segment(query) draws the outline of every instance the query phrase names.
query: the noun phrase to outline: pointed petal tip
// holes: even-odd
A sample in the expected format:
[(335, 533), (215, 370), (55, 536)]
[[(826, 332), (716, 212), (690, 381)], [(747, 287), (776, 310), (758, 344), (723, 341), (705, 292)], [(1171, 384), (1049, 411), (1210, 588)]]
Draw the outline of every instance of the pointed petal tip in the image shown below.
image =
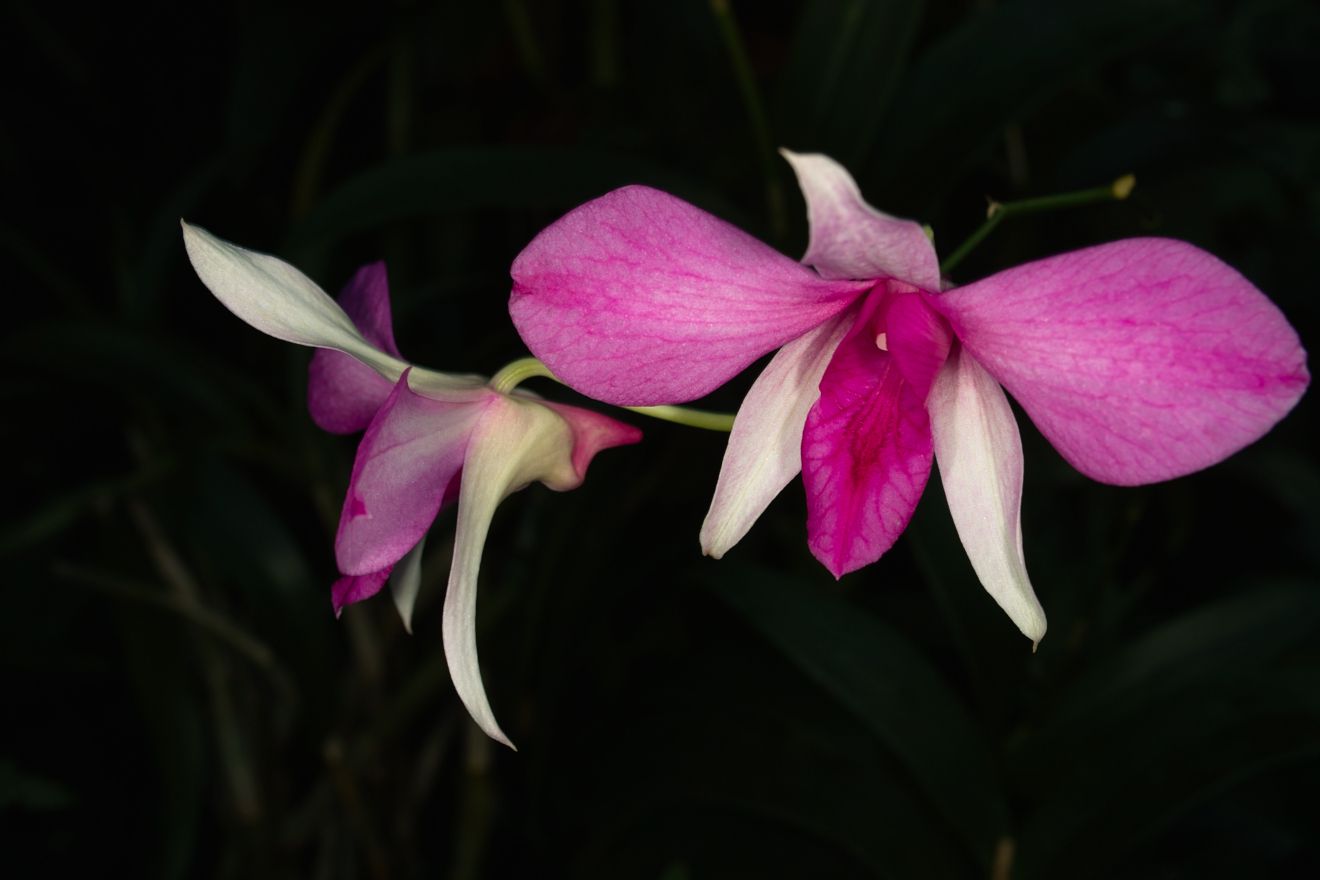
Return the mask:
[[(1032, 643), (1032, 654), (1036, 653), (1038, 647), (1046, 634), (1047, 624), (1043, 611), (1036, 611), (1024, 615), (1022, 620), (1014, 619), (1013, 621), (1019, 629)], [(1010, 615), (1014, 618), (1020, 615)]]
[(493, 740), (505, 746), (517, 754), (518, 749), (504, 733), (497, 726), (493, 729), (487, 729), (483, 727), (483, 732)]

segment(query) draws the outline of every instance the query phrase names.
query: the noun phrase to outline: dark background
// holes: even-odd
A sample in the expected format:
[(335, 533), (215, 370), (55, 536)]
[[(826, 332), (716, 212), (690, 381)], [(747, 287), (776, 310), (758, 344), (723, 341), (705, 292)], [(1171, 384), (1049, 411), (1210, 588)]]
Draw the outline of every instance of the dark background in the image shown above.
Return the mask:
[[(1061, 250), (1136, 234), (1182, 237), (1226, 259), (1277, 301), (1307, 343), (1316, 340), (1320, 226), (1320, 10), (1311, 2), (1186, 2), (1182, 0), (732, 3), (733, 20), (700, 0), (353, 4), (265, 3), (118, 5), (90, 14), (14, 0), (0, 14), (6, 44), (0, 178), (3, 182), (5, 514), (0, 529), (0, 873), (10, 876), (413, 878), (1044, 877), (1302, 877), (1320, 873), (1320, 490), (1314, 393), (1263, 441), (1205, 473), (1137, 490), (1095, 485), (1072, 471), (1026, 422), (1025, 549), (1051, 628), (1037, 655), (978, 585), (955, 537), (936, 477), (906, 536), (882, 561), (836, 583), (806, 552), (802, 491), (795, 483), (725, 561), (702, 559), (696, 538), (723, 452), (721, 436), (642, 420), (644, 444), (601, 454), (583, 488), (561, 496), (535, 486), (500, 507), (482, 567), (480, 647), (492, 703), (521, 751), (513, 754), (475, 734), (447, 679), (438, 630), (454, 514), (433, 529), (413, 638), (384, 597), (331, 616), (332, 537), (356, 442), (316, 431), (304, 410), (306, 352), (262, 336), (227, 314), (189, 271), (177, 219), (291, 260), (333, 293), (361, 263), (388, 260), (401, 351), (432, 368), (491, 373), (524, 351), (505, 314), (509, 262), (538, 229), (572, 206), (622, 183), (645, 182), (677, 192), (797, 256), (805, 246), (804, 206), (776, 146), (829, 153), (852, 169), (872, 204), (932, 224), (945, 255), (983, 220), (986, 195), (1008, 200), (1139, 178), (1131, 200), (1008, 221), (955, 272), (962, 281)], [(731, 411), (750, 380), (744, 376), (706, 403)], [(530, 387), (566, 401), (572, 393), (538, 381)]]

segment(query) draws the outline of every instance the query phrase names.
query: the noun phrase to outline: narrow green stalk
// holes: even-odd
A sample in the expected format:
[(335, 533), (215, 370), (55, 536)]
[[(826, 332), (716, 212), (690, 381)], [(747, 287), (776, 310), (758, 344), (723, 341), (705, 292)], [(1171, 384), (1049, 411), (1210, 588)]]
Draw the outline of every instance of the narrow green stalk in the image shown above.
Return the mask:
[(1002, 203), (992, 200), (987, 208), (987, 220), (963, 242), (940, 266), (941, 274), (946, 275), (959, 264), (1005, 219), (1009, 217), (1127, 199), (1135, 185), (1135, 177), (1130, 174), (1119, 178), (1109, 185), (1066, 193)]
[(495, 391), (505, 394), (510, 392), (525, 380), (536, 377), (549, 378), (557, 382), (561, 381), (538, 359), (531, 357), (527, 357), (512, 362), (501, 369), (491, 379), (489, 384)]
[(710, 0), (710, 6), (726, 48), (750, 123), (765, 182), (767, 209), (773, 235), (779, 241), (787, 234), (787, 216), (783, 191), (776, 168), (775, 144), (751, 66), (729, 0)]
[(696, 428), (727, 433), (732, 430), (734, 419), (732, 414), (720, 413), (675, 406), (651, 406), (649, 407), (624, 407), (628, 410), (654, 418)]
[[(658, 419), (697, 428), (728, 433), (732, 428), (734, 415), (691, 409), (679, 406), (665, 405), (661, 406), (623, 407), (629, 410)], [(511, 362), (496, 373), (489, 382), (491, 389), (507, 395), (526, 379), (538, 377), (548, 378), (560, 384), (566, 384), (552, 373), (542, 362), (532, 356)]]

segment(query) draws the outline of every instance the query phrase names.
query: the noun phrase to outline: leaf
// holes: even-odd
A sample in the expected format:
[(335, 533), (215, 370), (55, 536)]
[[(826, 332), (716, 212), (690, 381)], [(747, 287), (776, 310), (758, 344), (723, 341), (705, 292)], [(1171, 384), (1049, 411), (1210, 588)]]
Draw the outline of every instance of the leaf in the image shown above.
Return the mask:
[(931, 204), (971, 164), (978, 161), (1001, 134), (1004, 126), (1074, 84), (1079, 77), (1192, 21), (1198, 5), (1187, 0), (1115, 0), (1105, 3), (1059, 3), (1054, 0), (1020, 0), (1000, 3), (972, 17), (924, 53), (899, 88), (884, 120), (884, 135), (861, 175), (863, 192), (884, 195), (900, 204)]
[(1016, 775), (1039, 805), (1021, 833), (1020, 877), (1081, 876), (1080, 867), (1102, 875), (1136, 844), (1165, 827), (1190, 807), (1243, 779), (1288, 759), (1320, 754), (1320, 692), (1315, 689), (1317, 660), (1298, 666), (1284, 658), (1312, 643), (1320, 626), (1320, 589), (1310, 586), (1254, 586), (1249, 594), (1202, 608), (1152, 632), (1080, 677), (1040, 730), (1023, 738), (1016, 750)]
[(906, 639), (880, 621), (819, 587), (809, 588), (773, 572), (747, 568), (731, 572), (726, 566), (719, 577), (709, 578), (712, 590), (744, 617), (832, 697), (856, 715), (910, 773), (934, 808), (956, 831), (978, 863), (987, 866), (995, 843), (1007, 825), (1007, 812), (988, 743), (949, 686)]
[(904, 67), (924, 9), (924, 0), (823, 0), (806, 5), (795, 30), (789, 61), (783, 73), (778, 111), (785, 145), (798, 150), (824, 152), (852, 168), (873, 149), (889, 99)]
[(647, 161), (613, 153), (563, 149), (506, 147), (500, 148), (439, 150), (427, 154), (388, 161), (348, 181), (318, 204), (291, 234), (286, 248), (301, 265), (299, 254), (330, 246), (350, 235), (402, 219), (453, 214), (484, 208), (563, 210), (625, 184), (644, 183), (682, 195), (729, 217), (730, 210), (718, 197), (705, 194), (688, 180)]

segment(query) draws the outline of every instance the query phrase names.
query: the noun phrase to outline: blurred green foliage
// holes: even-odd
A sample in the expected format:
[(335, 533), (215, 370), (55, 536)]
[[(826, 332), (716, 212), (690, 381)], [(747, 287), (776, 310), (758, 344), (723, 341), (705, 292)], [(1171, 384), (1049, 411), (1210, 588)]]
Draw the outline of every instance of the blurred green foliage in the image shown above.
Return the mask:
[[(522, 752), (508, 753), (476, 734), (448, 684), (438, 630), (453, 514), (432, 531), (413, 638), (383, 599), (331, 616), (332, 539), (355, 442), (318, 433), (304, 411), (306, 353), (261, 336), (228, 316), (189, 272), (179, 240), (178, 217), (293, 261), (333, 292), (360, 263), (388, 259), (401, 350), (434, 368), (489, 372), (523, 352), (505, 314), (509, 261), (540, 227), (577, 203), (626, 182), (660, 185), (798, 254), (806, 235), (801, 201), (774, 146), (830, 153), (850, 165), (873, 204), (932, 224), (945, 254), (982, 221), (984, 203), (1139, 178), (1129, 202), (1007, 222), (958, 269), (963, 279), (1068, 248), (1135, 234), (1184, 237), (1236, 265), (1282, 306), (1306, 341), (1316, 340), (1320, 226), (1320, 11), (1311, 2), (971, 0), (405, 2), (340, 8), (290, 3), (120, 5), (78, 15), (15, 0), (0, 15), (10, 46), (0, 158), (6, 193), (0, 244), (9, 272), (3, 393), (12, 500), (0, 528), (4, 724), (0, 736), (0, 872), (6, 876), (267, 877), (896, 877), (1294, 877), (1320, 874), (1320, 490), (1314, 394), (1265, 440), (1213, 470), (1153, 488), (1115, 489), (1083, 480), (1024, 422), (1026, 552), (1052, 627), (1036, 655), (975, 582), (934, 484), (905, 539), (880, 563), (835, 583), (806, 553), (801, 488), (791, 487), (727, 561), (701, 559), (695, 538), (723, 452), (720, 436), (649, 423), (644, 445), (602, 455), (580, 491), (519, 493), (496, 517), (482, 573), (480, 644), (492, 701)], [(733, 409), (746, 378), (708, 402)]]

